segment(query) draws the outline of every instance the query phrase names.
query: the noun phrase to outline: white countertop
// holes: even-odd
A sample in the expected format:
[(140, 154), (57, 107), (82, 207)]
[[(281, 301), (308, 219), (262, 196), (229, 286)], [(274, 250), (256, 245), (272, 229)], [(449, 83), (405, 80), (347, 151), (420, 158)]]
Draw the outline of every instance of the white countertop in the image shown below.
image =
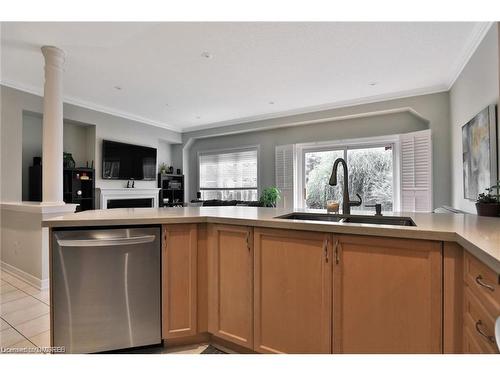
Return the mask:
[[(135, 208), (85, 211), (78, 213), (71, 213), (48, 219), (43, 221), (43, 226), (50, 227), (74, 227), (182, 223), (201, 223), (205, 222), (278, 228), (339, 233), (447, 241), (453, 241), (458, 243), (489, 266), (496, 272), (500, 274), (500, 218), (481, 217), (470, 214), (424, 213), (384, 213), (385, 216), (399, 216), (410, 217), (416, 223), (417, 227), (364, 224), (278, 219), (276, 217), (292, 212), (290, 210), (250, 207), (196, 207), (174, 208)], [(325, 210), (294, 210), (298, 212), (325, 212)], [(373, 212), (364, 212), (363, 214), (373, 215)], [(356, 210), (355, 214), (361, 213)]]

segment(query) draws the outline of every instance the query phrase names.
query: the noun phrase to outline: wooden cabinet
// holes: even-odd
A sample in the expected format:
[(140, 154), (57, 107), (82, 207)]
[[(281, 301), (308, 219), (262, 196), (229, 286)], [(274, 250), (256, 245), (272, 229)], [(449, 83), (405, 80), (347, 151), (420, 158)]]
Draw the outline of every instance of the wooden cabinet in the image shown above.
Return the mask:
[(332, 293), (332, 258), (331, 235), (322, 233), (255, 228), (254, 233), (255, 262), (254, 305), (254, 350), (258, 352), (271, 353), (331, 353), (331, 332), (332, 317), (331, 313)]
[(467, 252), (464, 257), (464, 294), (463, 327), (464, 333), (463, 344), (465, 353), (499, 353), (495, 337), (495, 320), (500, 314), (500, 275), (498, 275), (477, 259)]
[(216, 336), (247, 348), (253, 349), (253, 240), (251, 227), (211, 224), (208, 228), (209, 232), (208, 256), (209, 266), (208, 274), (209, 286), (209, 303), (208, 318), (209, 332)]
[(464, 249), (456, 243), (452, 242), (444, 242), (443, 245), (443, 354), (458, 354), (463, 353), (463, 288), (463, 265)]
[(334, 236), (335, 259), (334, 274), (334, 343), (334, 353), (442, 353), (442, 267), (441, 242), (348, 235)]
[(163, 226), (162, 274), (162, 338), (167, 339), (196, 335), (197, 330), (197, 224), (171, 224)]
[(162, 275), (162, 338), (173, 339), (211, 333), (214, 340), (237, 344), (234, 349), (270, 353), (498, 353), (494, 336), (494, 321), (500, 314), (500, 276), (455, 243), (356, 235), (340, 235), (317, 232), (216, 224), (171, 224), (163, 226)]

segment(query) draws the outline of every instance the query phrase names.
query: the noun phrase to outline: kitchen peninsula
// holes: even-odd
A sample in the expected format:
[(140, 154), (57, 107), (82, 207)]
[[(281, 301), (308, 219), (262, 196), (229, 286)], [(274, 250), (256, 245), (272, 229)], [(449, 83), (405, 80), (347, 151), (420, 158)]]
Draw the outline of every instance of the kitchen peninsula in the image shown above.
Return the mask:
[[(75, 229), (126, 228), (149, 226), (161, 227), (161, 338), (166, 346), (198, 342), (212, 342), (239, 352), (276, 353), (495, 353), (494, 320), (500, 313), (500, 219), (464, 214), (396, 213), (383, 215), (410, 217), (416, 226), (408, 226), (298, 220), (277, 218), (291, 212), (280, 209), (245, 207), (188, 207), (168, 209), (148, 208), (101, 210), (70, 214), (45, 220), (42, 225), (50, 228), (52, 243), (55, 231)], [(50, 256), (53, 273), (55, 253)], [(55, 280), (51, 272), (51, 287), (53, 292)], [(54, 293), (50, 293), (53, 308)]]

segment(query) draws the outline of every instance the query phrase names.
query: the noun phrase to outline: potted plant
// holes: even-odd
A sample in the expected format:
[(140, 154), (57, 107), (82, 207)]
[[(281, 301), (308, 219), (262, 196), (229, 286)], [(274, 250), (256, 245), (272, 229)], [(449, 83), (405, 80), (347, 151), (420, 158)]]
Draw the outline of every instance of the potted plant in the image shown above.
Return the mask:
[(276, 207), (276, 205), (277, 201), (281, 198), (280, 194), (280, 190), (276, 187), (274, 186), (270, 186), (272, 187), (268, 187), (263, 190), (260, 199), (260, 203), (261, 203), (263, 207)]
[(160, 173), (162, 174), (166, 174), (167, 172), (167, 165), (165, 163), (161, 163), (160, 166)]
[[(500, 196), (499, 192), (500, 188), (500, 181), (498, 181), (497, 184), (485, 189), (486, 193), (480, 193), (477, 199), (476, 204), (476, 208), (478, 216), (486, 216), (495, 217), (500, 215)], [(496, 189), (496, 195), (494, 192)]]

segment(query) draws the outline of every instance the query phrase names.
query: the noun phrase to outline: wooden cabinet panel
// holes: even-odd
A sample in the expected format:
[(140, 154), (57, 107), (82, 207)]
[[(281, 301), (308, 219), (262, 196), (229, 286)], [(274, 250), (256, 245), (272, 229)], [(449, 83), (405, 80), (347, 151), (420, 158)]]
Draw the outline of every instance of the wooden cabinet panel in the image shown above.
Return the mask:
[(463, 339), (464, 351), (467, 353), (498, 353), (498, 349), (494, 335), (494, 326), (496, 318), (500, 315), (500, 279), (498, 274), (497, 274), (469, 253), (465, 253), (464, 258), (464, 306), (463, 313), (464, 335)]
[(253, 348), (253, 260), (252, 227), (220, 225), (209, 225), (209, 332), (223, 339), (230, 341), (247, 348)]
[(478, 342), (474, 334), (471, 333), (469, 328), (465, 328), (464, 331), (463, 353), (466, 354), (483, 354), (487, 353)]
[(463, 352), (463, 291), (464, 287), (463, 278), (463, 260), (464, 252), (462, 247), (456, 243), (448, 242), (444, 242), (443, 247), (443, 343), (443, 353), (448, 354), (458, 354)]
[(196, 335), (197, 329), (197, 224), (176, 224), (172, 225), (163, 225), (162, 275), (162, 337), (166, 339)]
[(464, 257), (464, 281), (470, 288), (471, 292), (485, 307), (492, 316), (496, 316), (500, 315), (500, 276), (477, 259), (468, 253), (466, 253)]
[(498, 353), (498, 351), (495, 339), (495, 321), (496, 317), (492, 317), (483, 305), (473, 294), (473, 290), (467, 285), (465, 286), (464, 301), (464, 330), (468, 332), (468, 336), (465, 334), (464, 341), (464, 347), (467, 343), (467, 340), (474, 340), (478, 349), (478, 353)]
[(208, 332), (208, 239), (207, 226), (204, 222), (203, 224), (198, 224), (197, 231), (197, 238), (198, 242), (197, 249), (197, 268), (198, 266), (197, 275), (197, 329), (198, 333)]
[(347, 235), (334, 236), (335, 247), (334, 288), (334, 353), (442, 353), (442, 259), (440, 242)]
[(332, 284), (331, 235), (322, 233), (256, 228), (254, 232), (255, 262), (254, 337), (255, 341), (254, 350), (258, 352), (271, 353), (331, 353), (331, 318)]

